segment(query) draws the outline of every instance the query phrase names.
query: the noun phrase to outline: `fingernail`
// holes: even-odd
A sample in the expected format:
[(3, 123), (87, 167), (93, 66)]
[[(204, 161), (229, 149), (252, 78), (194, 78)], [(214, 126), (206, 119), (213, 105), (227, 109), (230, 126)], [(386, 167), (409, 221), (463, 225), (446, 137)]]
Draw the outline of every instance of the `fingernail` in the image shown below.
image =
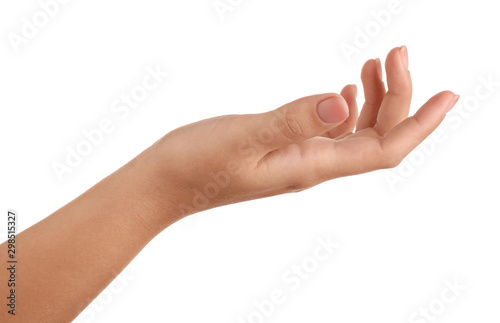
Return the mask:
[(358, 90), (356, 85), (354, 84), (351, 85), (354, 87), (354, 97), (357, 98)]
[(332, 97), (320, 102), (317, 106), (317, 113), (319, 117), (323, 122), (328, 123), (336, 123), (340, 122), (344, 120), (349, 116), (349, 112), (348, 107), (345, 101), (342, 97)]
[(377, 77), (382, 81), (383, 81), (382, 68), (381, 62), (379, 58), (376, 58), (376, 69)]
[(449, 104), (446, 111), (449, 112), (457, 102), (459, 100), (460, 96), (461, 95), (455, 95), (451, 100), (449, 103)]
[(408, 69), (409, 66), (408, 51), (406, 46), (402, 46), (400, 50), (400, 53), (402, 61), (404, 66)]

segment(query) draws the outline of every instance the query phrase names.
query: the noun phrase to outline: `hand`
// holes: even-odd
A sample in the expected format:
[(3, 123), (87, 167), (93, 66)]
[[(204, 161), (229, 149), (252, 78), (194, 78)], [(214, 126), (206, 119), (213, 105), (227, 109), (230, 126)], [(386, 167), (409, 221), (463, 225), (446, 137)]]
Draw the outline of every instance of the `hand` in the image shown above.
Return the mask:
[[(20, 322), (69, 322), (99, 294), (151, 239), (182, 216), (221, 205), (278, 194), (302, 190), (329, 179), (397, 165), (403, 158), (437, 127), (458, 98), (452, 92), (443, 92), (430, 99), (413, 117), (407, 118), (411, 99), (411, 81), (407, 66), (406, 48), (397, 48), (390, 52), (386, 61), (388, 92), (380, 77), (381, 67), (378, 60), (367, 61), (361, 74), (366, 101), (358, 118), (355, 86), (346, 86), (340, 94), (322, 94), (299, 99), (271, 112), (248, 115), (229, 115), (197, 122), (172, 131), (127, 164), (54, 213), (19, 234), (16, 238), (16, 248), (24, 251), (15, 257), (23, 264), (18, 271), (24, 282), (15, 288), (24, 299), (19, 304)], [(8, 241), (0, 244), (0, 253), (7, 255)], [(0, 279), (7, 281), (9, 272), (4, 270), (0, 274)], [(9, 314), (5, 311), (0, 314), (0, 321), (6, 321)]]
[(386, 58), (387, 92), (383, 80), (380, 60), (368, 60), (362, 69), (361, 76), (366, 101), (359, 116), (356, 101), (357, 90), (355, 85), (347, 85), (339, 95), (333, 93), (309, 96), (287, 104), (271, 112), (247, 115), (228, 115), (205, 120), (184, 126), (169, 133), (150, 148), (157, 170), (157, 183), (161, 191), (169, 192), (168, 198), (171, 211), (181, 216), (222, 205), (284, 193), (300, 191), (334, 178), (367, 172), (378, 169), (394, 167), (435, 129), (458, 100), (458, 96), (448, 91), (437, 94), (421, 107), (414, 116), (408, 117), (412, 93), (412, 87), (406, 47), (392, 49)]

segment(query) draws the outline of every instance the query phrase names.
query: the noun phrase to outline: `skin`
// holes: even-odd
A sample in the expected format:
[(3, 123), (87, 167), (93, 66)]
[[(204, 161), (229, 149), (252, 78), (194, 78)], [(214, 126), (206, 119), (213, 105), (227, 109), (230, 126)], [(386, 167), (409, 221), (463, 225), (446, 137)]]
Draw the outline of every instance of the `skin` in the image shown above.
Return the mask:
[[(348, 85), (338, 94), (331, 93), (309, 96), (287, 104), (273, 111), (258, 114), (221, 116), (187, 125), (170, 132), (131, 161), (75, 199), (38, 223), (17, 235), (16, 244), (18, 265), (17, 308), (15, 317), (6, 313), (7, 309), (0, 311), (0, 321), (37, 322), (68, 322), (75, 318), (125, 267), (154, 237), (170, 225), (185, 216), (211, 208), (252, 199), (303, 190), (331, 179), (395, 166), (439, 125), (459, 97), (446, 90), (434, 96), (412, 117), (408, 117), (412, 93), (412, 87), (406, 47), (391, 49), (385, 63), (388, 91), (382, 79), (382, 68), (380, 60), (368, 60), (362, 68), (361, 77), (366, 100), (359, 115), (356, 100), (356, 85)], [(0, 248), (3, 264), (7, 261), (7, 243), (3, 243)], [(8, 272), (3, 269), (0, 273), (0, 282), (8, 282)], [(9, 289), (2, 283), (2, 295), (7, 295)]]

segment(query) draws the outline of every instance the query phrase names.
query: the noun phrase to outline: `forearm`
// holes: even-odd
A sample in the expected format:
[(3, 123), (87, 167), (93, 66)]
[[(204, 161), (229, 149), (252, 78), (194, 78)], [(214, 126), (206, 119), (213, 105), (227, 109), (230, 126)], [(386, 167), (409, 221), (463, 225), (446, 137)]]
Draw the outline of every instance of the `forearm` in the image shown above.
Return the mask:
[[(355, 85), (347, 85), (340, 94), (326, 93), (302, 98), (265, 113), (244, 115), (229, 115), (204, 120), (173, 130), (129, 163), (44, 220), (21, 233), (17, 238), (19, 285), (19, 322), (67, 322), (73, 318), (99, 294), (153, 237), (184, 215), (228, 204), (279, 194), (303, 190), (328, 180), (395, 166), (436, 128), (459, 98), (451, 92), (445, 91), (434, 96), (418, 110), (414, 116), (408, 118), (412, 91), (406, 47), (392, 49), (386, 60), (388, 92), (382, 79), (380, 60), (370, 60), (363, 66), (362, 75), (366, 101), (358, 118)], [(6, 243), (1, 246), (0, 253), (7, 257)], [(0, 271), (0, 278), (7, 282), (7, 271)], [(0, 321), (5, 321), (7, 310), (0, 313)]]
[[(20, 322), (68, 322), (75, 318), (125, 267), (153, 237), (178, 218), (168, 213), (165, 194), (151, 183), (155, 182), (152, 161), (147, 151), (106, 178), (77, 198), (38, 223), (18, 235), (16, 243), (18, 266), (18, 282), (16, 289), (19, 298), (16, 319)], [(13, 318), (6, 310), (1, 310), (0, 321), (4, 322)], [(0, 252), (6, 264), (7, 246), (3, 243)], [(2, 283), (8, 280), (6, 270), (2, 270)], [(5, 288), (1, 295), (6, 295), (8, 284), (2, 284)]]

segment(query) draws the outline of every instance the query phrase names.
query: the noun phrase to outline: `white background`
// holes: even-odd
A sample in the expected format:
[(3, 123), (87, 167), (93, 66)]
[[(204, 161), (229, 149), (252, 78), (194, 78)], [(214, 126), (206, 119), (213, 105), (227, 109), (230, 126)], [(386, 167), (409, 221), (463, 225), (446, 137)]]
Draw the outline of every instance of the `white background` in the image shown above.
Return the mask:
[[(498, 32), (500, 27), (496, 2), (484, 0), (469, 2), (419, 0), (400, 0), (398, 10), (385, 26), (375, 25), (372, 11), (387, 10), (390, 0), (336, 1), (317, 0), (295, 1), (232, 0), (233, 10), (220, 17), (210, 0), (174, 1), (69, 1), (30, 39), (16, 49), (9, 40), (13, 34), (22, 36), (23, 16), (30, 20), (42, 9), (36, 0), (0, 2), (0, 147), (1, 151), (0, 210), (15, 209), (20, 213), (20, 230), (26, 229), (65, 204), (135, 156), (168, 131), (187, 123), (217, 115), (266, 111), (303, 96), (327, 92), (338, 92), (346, 83), (360, 84), (359, 73), (365, 59), (384, 57), (393, 46), (408, 45), (414, 89), (411, 114), (435, 93), (448, 89), (462, 95), (455, 112), (451, 112), (434, 140), (395, 169), (334, 180), (306, 191), (210, 210), (176, 223), (152, 241), (126, 269), (121, 281), (114, 282), (78, 320), (84, 322), (409, 322), (419, 307), (434, 306), (435, 322), (499, 322), (500, 285), (498, 188), (500, 159), (498, 153), (499, 85), (491, 93), (483, 89), (478, 100), (476, 90), (481, 84), (480, 78), (500, 81)], [(111, 118), (116, 128), (60, 182), (51, 166), (53, 162), (64, 162), (66, 146), (74, 147), (84, 138), (82, 132), (96, 127), (103, 118)], [(147, 66), (158, 66), (170, 76), (123, 120), (110, 107), (113, 101), (143, 82)], [(295, 292), (281, 277), (295, 264), (301, 264), (313, 254), (319, 238), (329, 237), (341, 245), (335, 252), (305, 279)], [(275, 288), (284, 292), (287, 300), (261, 321), (254, 303), (268, 299)], [(340, 48), (343, 43), (353, 44), (358, 29), (372, 28), (368, 41), (348, 60)], [(468, 288), (441, 309), (441, 292), (456, 279)], [(430, 321), (419, 316), (412, 321), (421, 323)], [(5, 226), (2, 222), (1, 238), (5, 239)]]

